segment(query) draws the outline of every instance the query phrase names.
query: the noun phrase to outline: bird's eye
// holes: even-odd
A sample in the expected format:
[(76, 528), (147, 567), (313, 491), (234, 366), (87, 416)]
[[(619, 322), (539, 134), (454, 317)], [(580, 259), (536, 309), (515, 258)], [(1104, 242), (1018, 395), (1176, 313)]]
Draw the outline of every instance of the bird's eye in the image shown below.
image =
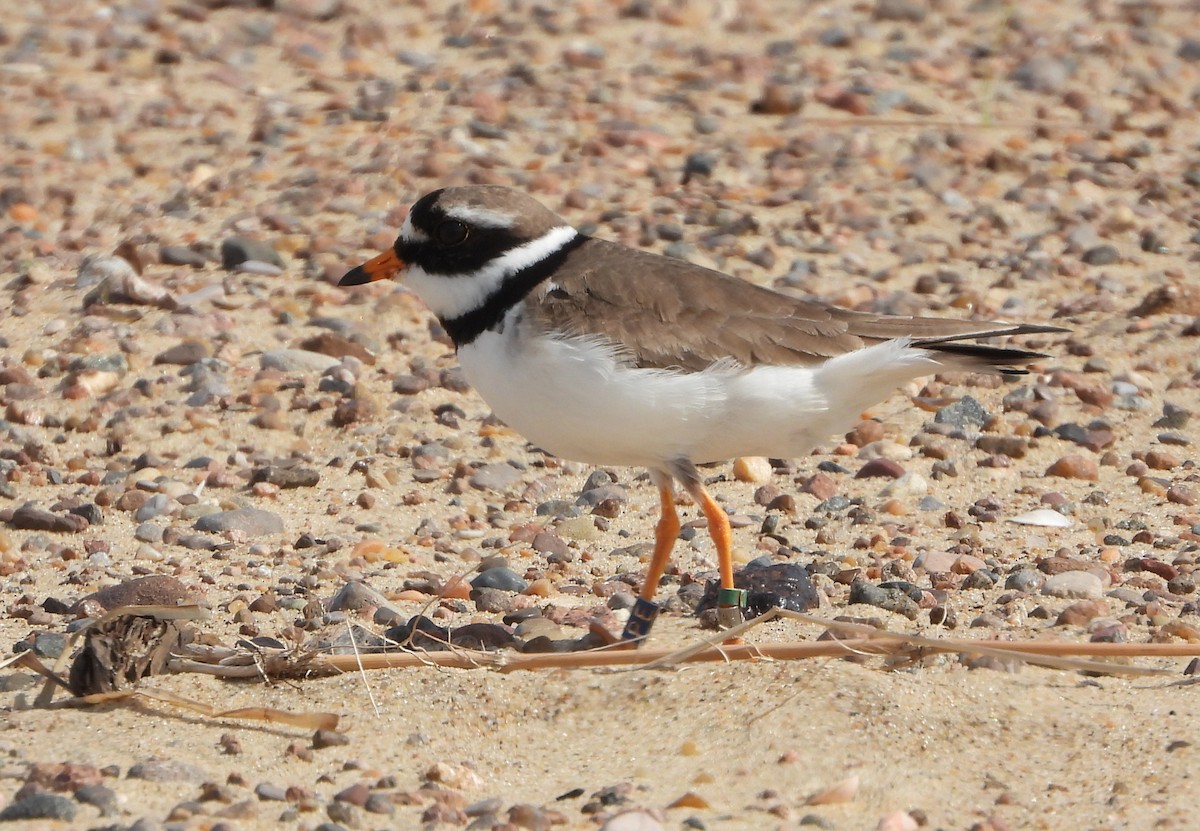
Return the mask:
[(434, 238), (439, 245), (446, 246), (455, 246), (465, 241), (468, 235), (468, 226), (463, 222), (451, 219), (442, 222), (434, 229)]

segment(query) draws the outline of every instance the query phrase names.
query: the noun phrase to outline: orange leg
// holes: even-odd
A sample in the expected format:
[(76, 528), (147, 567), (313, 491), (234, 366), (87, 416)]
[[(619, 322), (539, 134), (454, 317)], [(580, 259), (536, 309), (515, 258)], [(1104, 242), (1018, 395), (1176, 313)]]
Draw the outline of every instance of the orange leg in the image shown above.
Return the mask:
[(621, 640), (634, 643), (645, 640), (660, 609), (653, 601), (660, 581), (669, 562), (670, 556), (681, 527), (674, 503), (674, 479), (664, 471), (651, 471), (652, 478), (659, 490), (660, 502), (660, 518), (656, 527), (654, 552), (639, 597), (630, 613), (630, 617), (621, 636)]
[[(731, 628), (743, 622), (742, 607), (744, 603), (745, 593), (736, 589), (733, 571), (731, 526), (726, 512), (713, 499), (697, 476), (686, 483), (687, 489), (703, 510), (708, 522), (708, 531), (717, 550), (721, 588), (718, 598), (718, 621), (723, 628)], [(726, 643), (736, 643), (738, 638)]]
[(717, 550), (720, 577), (722, 590), (735, 588), (733, 572), (732, 551), (732, 533), (728, 516), (702, 485), (697, 485), (693, 495), (699, 503), (707, 519), (709, 533)]
[(645, 601), (652, 601), (657, 591), (658, 586), (668, 564), (670, 556), (681, 527), (675, 507), (673, 484), (669, 481), (659, 485), (661, 515), (655, 531), (655, 546), (650, 565), (640, 595)]

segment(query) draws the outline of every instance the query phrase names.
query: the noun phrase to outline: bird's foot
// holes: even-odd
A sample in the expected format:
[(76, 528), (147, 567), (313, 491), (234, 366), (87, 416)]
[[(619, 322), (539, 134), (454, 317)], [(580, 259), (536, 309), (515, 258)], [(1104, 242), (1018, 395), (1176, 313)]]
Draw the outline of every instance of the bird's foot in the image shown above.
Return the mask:
[(630, 612), (630, 616), (622, 634), (622, 641), (640, 642), (646, 638), (661, 608), (658, 604), (644, 598), (638, 598)]

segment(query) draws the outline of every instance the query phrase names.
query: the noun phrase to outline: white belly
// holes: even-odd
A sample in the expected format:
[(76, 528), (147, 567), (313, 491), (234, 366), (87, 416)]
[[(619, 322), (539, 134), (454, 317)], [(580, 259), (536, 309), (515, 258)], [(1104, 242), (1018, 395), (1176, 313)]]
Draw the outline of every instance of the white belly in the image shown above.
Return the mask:
[(701, 463), (748, 455), (790, 457), (805, 454), (818, 442), (852, 425), (861, 411), (885, 397), (899, 383), (937, 370), (928, 353), (896, 340), (839, 357), (813, 367), (742, 367), (718, 364), (698, 373), (633, 368), (617, 360), (613, 348), (594, 339), (530, 337), (518, 334), (519, 326), (506, 325), (500, 333), (488, 331), (458, 353), (465, 375), (498, 416), (534, 444), (561, 457), (597, 464), (657, 467), (676, 458)]

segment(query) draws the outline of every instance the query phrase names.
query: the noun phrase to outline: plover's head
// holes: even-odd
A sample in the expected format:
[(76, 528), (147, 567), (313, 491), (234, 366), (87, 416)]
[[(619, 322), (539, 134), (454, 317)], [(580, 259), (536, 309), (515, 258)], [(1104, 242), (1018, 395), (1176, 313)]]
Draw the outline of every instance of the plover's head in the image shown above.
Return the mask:
[(577, 237), (576, 230), (527, 194), (501, 186), (459, 186), (432, 191), (411, 206), (392, 249), (345, 274), (339, 285), (357, 285), (382, 279), (399, 278), (409, 284), (436, 316), (443, 320), (454, 319), (480, 308), (518, 274), (556, 255)]

